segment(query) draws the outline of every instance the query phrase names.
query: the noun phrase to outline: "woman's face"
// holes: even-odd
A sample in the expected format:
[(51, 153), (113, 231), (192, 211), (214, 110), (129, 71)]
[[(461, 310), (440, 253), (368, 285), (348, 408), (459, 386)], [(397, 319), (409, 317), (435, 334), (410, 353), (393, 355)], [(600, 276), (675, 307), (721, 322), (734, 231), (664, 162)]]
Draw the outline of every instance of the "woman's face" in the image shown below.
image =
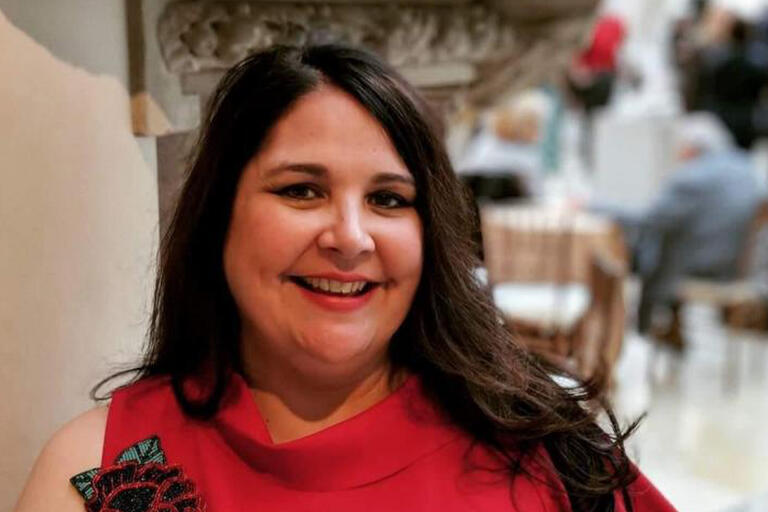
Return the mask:
[(260, 152), (249, 161), (238, 184), (230, 226), (224, 248), (224, 272), (241, 316), (246, 367), (256, 365), (257, 371), (297, 371), (315, 376), (339, 376), (371, 372), (387, 366), (386, 348), (391, 337), (403, 321), (411, 305), (422, 272), (422, 223), (413, 204), (417, 195), (413, 179), (381, 125), (352, 96), (333, 86), (323, 86), (304, 96), (272, 127)]

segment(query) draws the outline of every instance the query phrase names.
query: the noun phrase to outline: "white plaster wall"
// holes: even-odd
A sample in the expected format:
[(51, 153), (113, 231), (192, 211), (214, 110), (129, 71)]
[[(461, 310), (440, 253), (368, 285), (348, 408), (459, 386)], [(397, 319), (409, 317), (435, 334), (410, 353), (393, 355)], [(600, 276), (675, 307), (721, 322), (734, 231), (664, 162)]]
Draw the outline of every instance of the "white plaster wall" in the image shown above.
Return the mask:
[[(127, 57), (123, 0), (56, 1), (0, 0), (0, 241), (0, 477), (0, 510), (10, 510), (44, 441), (64, 422), (91, 406), (87, 390), (117, 364), (133, 361), (143, 344), (157, 239), (157, 194), (152, 141), (132, 137), (127, 89)], [(24, 31), (11, 23), (17, 18)]]
[(25, 32), (59, 59), (92, 72), (108, 74), (118, 79), (123, 85), (128, 83), (128, 54), (125, 9), (125, 3), (132, 0), (0, 0), (0, 9), (14, 26)]

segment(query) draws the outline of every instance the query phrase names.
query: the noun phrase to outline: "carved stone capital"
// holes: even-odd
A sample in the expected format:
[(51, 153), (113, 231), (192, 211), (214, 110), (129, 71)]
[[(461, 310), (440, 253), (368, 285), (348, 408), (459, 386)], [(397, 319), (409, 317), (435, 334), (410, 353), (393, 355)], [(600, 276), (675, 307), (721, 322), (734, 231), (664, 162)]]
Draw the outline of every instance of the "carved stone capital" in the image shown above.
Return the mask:
[(596, 0), (332, 0), (299, 2), (283, 0), (129, 0), (140, 7), (133, 13), (141, 18), (141, 37), (144, 51), (134, 68), (143, 72), (143, 83), (134, 88), (135, 97), (144, 100), (134, 111), (146, 118), (134, 124), (145, 133), (164, 133), (191, 129), (198, 119), (183, 93), (192, 90), (204, 97), (224, 70), (251, 53), (274, 44), (295, 44), (339, 42), (365, 47), (377, 53), (397, 68), (417, 86), (446, 103), (468, 101), (480, 104), (489, 102), (502, 91), (531, 84), (557, 73), (584, 36)]
[(597, 4), (598, 0), (485, 0), (488, 4), (510, 19), (529, 22), (534, 21), (546, 21), (581, 15), (593, 11)]
[(458, 6), (436, 5), (347, 5), (296, 3), (273, 4), (250, 1), (204, 2), (198, 1), (170, 3), (160, 20), (158, 33), (161, 48), (167, 68), (174, 73), (191, 73), (228, 68), (252, 52), (277, 44), (301, 45), (311, 43), (338, 42), (365, 47), (378, 53), (396, 67), (434, 66), (446, 63), (474, 64), (501, 59), (512, 51), (517, 43), (517, 28), (497, 12), (481, 4), (467, 4)]

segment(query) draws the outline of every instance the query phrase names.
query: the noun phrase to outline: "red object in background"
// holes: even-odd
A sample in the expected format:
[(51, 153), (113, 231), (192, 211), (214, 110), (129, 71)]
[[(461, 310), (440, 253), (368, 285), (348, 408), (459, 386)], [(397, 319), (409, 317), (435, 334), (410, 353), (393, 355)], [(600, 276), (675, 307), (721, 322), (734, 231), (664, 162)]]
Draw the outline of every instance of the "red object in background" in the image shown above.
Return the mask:
[(578, 55), (576, 59), (577, 64), (594, 72), (614, 71), (616, 67), (617, 54), (624, 40), (626, 33), (625, 25), (621, 19), (616, 16), (603, 16), (595, 25), (589, 46)]

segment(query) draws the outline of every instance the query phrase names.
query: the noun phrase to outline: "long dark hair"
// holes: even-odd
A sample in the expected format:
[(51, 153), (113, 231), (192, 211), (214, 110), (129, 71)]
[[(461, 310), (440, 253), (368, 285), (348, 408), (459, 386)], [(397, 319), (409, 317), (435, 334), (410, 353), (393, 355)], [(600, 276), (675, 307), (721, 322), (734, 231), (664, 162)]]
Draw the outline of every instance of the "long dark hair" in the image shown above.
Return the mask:
[[(392, 363), (420, 376), (428, 393), (458, 425), (502, 457), (513, 476), (525, 470), (523, 461), (543, 445), (562, 480), (574, 511), (613, 510), (615, 490), (625, 490), (635, 475), (623, 448), (624, 437), (608, 407), (601, 409), (611, 421), (611, 435), (597, 426), (596, 410), (584, 406), (597, 397), (589, 385), (565, 389), (551, 377), (560, 371), (535, 358), (518, 343), (503, 324), (488, 292), (476, 279), (473, 272), (479, 264), (472, 238), (474, 213), (469, 197), (453, 172), (442, 142), (438, 122), (422, 98), (391, 68), (366, 52), (346, 47), (329, 45), (300, 48), (277, 47), (252, 55), (232, 68), (224, 77), (213, 96), (194, 159), (174, 217), (163, 241), (146, 355), (136, 377), (169, 376), (179, 403), (187, 414), (205, 419), (216, 413), (232, 372), (241, 372), (238, 315), (223, 274), (222, 253), (238, 179), (248, 160), (254, 155), (279, 117), (299, 98), (323, 84), (332, 84), (356, 98), (381, 124), (416, 181), (418, 197), (416, 206), (424, 227), (424, 271), (411, 310), (389, 344)], [(202, 397), (187, 397), (183, 381), (203, 375), (209, 386)]]

